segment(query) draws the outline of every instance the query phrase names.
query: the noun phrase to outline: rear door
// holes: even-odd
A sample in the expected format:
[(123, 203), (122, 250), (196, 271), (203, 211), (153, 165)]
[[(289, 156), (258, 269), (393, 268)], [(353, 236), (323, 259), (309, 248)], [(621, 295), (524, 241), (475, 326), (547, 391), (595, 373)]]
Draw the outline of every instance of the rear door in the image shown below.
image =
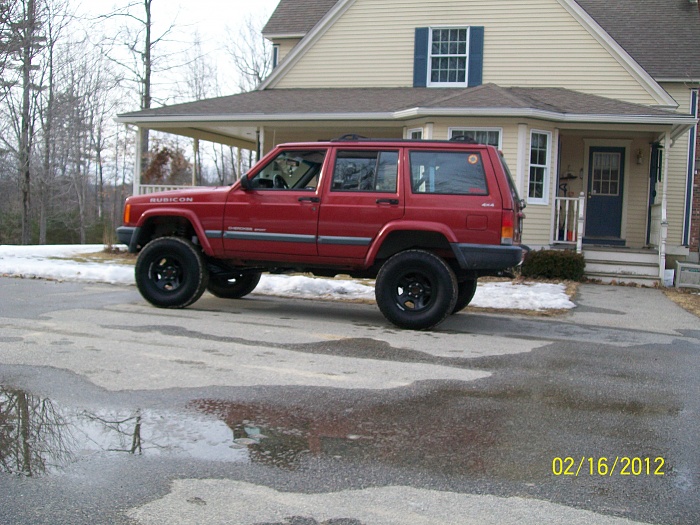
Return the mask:
[(320, 256), (364, 259), (372, 241), (387, 223), (402, 217), (404, 213), (404, 197), (400, 187), (399, 170), (400, 147), (348, 147), (338, 147), (329, 162), (332, 167), (332, 174), (325, 182), (325, 190), (321, 207), (318, 232), (318, 251)]

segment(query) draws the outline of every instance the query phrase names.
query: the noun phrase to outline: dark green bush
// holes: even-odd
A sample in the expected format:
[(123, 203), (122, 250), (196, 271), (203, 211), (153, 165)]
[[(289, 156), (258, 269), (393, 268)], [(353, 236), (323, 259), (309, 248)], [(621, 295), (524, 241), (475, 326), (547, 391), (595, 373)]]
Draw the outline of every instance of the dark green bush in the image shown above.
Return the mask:
[(541, 250), (529, 252), (523, 263), (521, 272), (523, 277), (582, 281), (585, 267), (585, 261), (583, 255), (569, 250)]

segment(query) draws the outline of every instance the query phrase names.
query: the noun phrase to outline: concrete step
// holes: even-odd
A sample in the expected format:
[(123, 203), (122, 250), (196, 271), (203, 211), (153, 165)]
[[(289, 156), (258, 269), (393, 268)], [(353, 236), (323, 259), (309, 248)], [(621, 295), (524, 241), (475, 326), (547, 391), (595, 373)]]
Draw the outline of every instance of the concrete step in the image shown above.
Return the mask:
[(660, 280), (657, 276), (655, 278), (629, 274), (610, 273), (600, 272), (586, 272), (584, 276), (588, 279), (608, 284), (630, 284), (647, 287), (656, 287), (660, 286)]
[(659, 271), (658, 263), (650, 263), (646, 262), (638, 263), (632, 263), (604, 260), (586, 260), (585, 274), (595, 273), (631, 275), (648, 277), (658, 279)]
[(627, 263), (639, 263), (658, 264), (658, 253), (654, 250), (648, 249), (636, 250), (620, 248), (614, 249), (610, 249), (599, 247), (590, 248), (584, 246), (583, 253), (585, 260), (600, 261), (611, 261)]

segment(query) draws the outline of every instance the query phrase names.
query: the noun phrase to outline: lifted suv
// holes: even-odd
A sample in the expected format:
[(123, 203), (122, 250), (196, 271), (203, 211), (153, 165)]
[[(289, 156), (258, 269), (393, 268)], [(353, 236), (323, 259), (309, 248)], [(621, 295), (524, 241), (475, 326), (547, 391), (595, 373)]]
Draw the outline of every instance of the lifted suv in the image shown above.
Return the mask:
[(254, 291), (262, 273), (308, 272), (321, 276), (346, 275), (376, 279), (375, 294), (379, 309), (390, 322), (405, 329), (429, 329), (468, 305), (474, 294), (478, 277), (496, 274), (521, 263), (525, 249), (520, 246), (523, 207), (501, 155), (491, 146), (452, 141), (428, 141), (341, 139), (327, 142), (285, 144), (276, 147), (231, 187), (197, 188), (130, 197), (125, 204), (124, 225), (117, 229), (119, 240), (139, 255), (135, 269), (137, 287), (145, 299), (157, 307), (183, 308), (197, 301), (206, 289), (218, 297), (238, 299)]

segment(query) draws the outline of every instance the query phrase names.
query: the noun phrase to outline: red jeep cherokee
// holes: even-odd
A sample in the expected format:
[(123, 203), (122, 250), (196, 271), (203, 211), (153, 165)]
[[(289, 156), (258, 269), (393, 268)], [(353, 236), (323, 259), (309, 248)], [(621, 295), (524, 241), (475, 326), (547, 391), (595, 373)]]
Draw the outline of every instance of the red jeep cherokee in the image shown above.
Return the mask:
[(375, 294), (379, 308), (387, 319), (401, 328), (429, 329), (468, 305), (474, 294), (478, 277), (496, 274), (521, 263), (525, 249), (520, 246), (523, 207), (501, 155), (494, 147), (455, 141), (341, 139), (325, 142), (284, 144), (277, 146), (236, 183), (229, 187), (197, 188), (130, 197), (126, 201), (123, 226), (117, 229), (120, 241), (139, 254), (135, 267), (136, 285), (145, 299), (157, 307), (182, 308), (194, 303), (206, 289), (219, 298), (241, 298), (254, 290), (263, 272), (308, 272), (321, 276), (346, 275), (376, 279)]

